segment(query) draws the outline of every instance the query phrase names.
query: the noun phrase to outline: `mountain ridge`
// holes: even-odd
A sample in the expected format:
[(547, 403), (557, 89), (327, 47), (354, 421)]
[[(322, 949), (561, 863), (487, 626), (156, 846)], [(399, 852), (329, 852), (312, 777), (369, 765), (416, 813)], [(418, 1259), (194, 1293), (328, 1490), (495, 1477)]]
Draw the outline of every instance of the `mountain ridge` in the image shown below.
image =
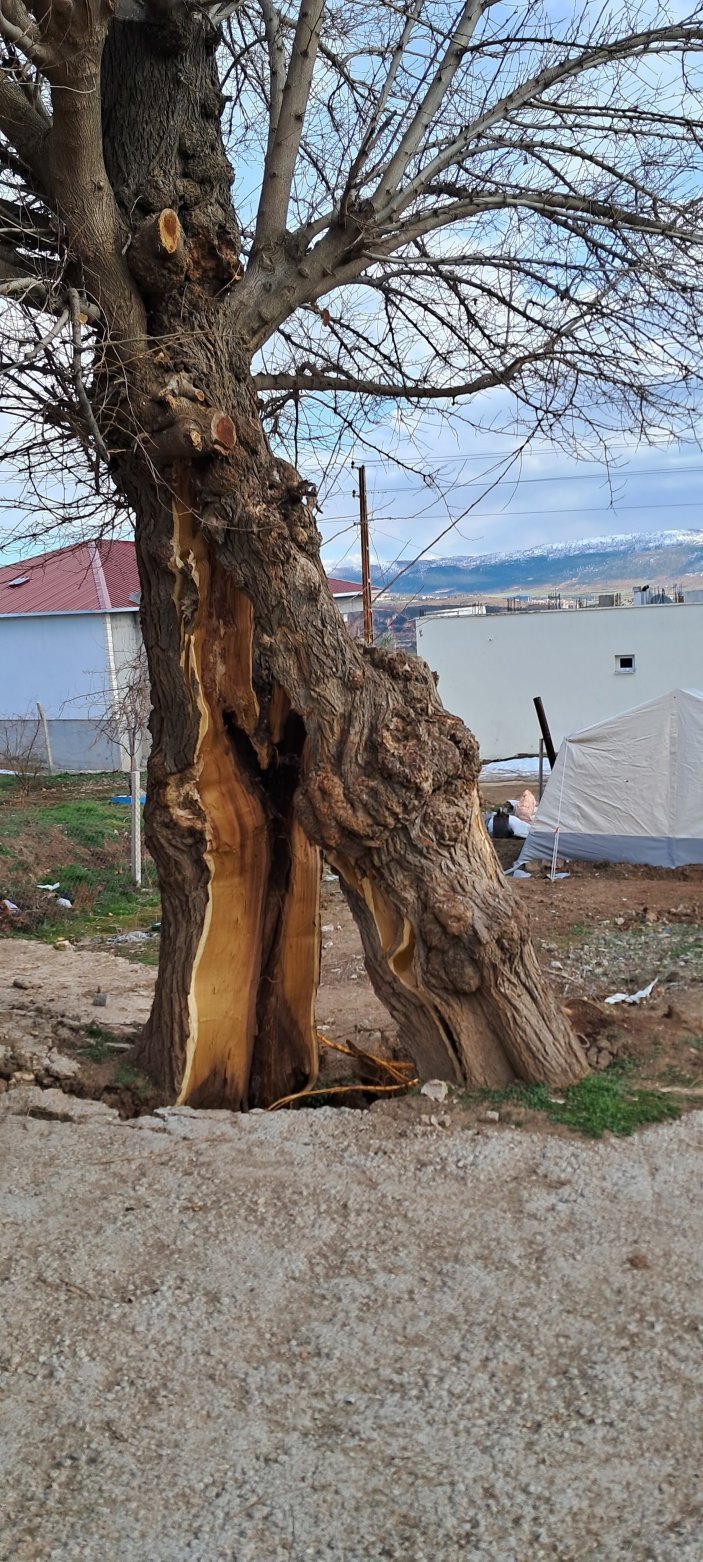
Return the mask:
[[(439, 596), (456, 593), (483, 596), (535, 593), (558, 590), (569, 593), (608, 591), (646, 583), (655, 586), (703, 584), (703, 529), (675, 530), (604, 536), (507, 552), (422, 559), (405, 564), (401, 557), (392, 567), (372, 568), (372, 582), (376, 589), (386, 586), (401, 595)], [(349, 569), (349, 579), (360, 579), (359, 570)]]

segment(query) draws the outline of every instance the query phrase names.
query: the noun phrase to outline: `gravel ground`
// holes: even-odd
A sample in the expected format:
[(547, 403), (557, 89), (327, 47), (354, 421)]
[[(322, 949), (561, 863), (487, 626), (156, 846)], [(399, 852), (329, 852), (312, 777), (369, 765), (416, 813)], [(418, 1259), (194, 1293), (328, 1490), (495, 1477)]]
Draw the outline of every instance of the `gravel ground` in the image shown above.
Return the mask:
[(388, 1105), (364, 1114), (325, 1110), (244, 1118), (184, 1113), (120, 1123), (103, 1108), (76, 1102), (76, 1123), (42, 1121), (10, 1114), (2, 1112), (0, 1411), (4, 1509), (2, 1562), (348, 1562), (386, 1558), (484, 1562), (700, 1562), (703, 1552), (696, 1400), (701, 1401), (703, 1307), (698, 1189), (703, 1113), (625, 1141), (594, 1144), (485, 1126), (471, 1131), (406, 1120)]

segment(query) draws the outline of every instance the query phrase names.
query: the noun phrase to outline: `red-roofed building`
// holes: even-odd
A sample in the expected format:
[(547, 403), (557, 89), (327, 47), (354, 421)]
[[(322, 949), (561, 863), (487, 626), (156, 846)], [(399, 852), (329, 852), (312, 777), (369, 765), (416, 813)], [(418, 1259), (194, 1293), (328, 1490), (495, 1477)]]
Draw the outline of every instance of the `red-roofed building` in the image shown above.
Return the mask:
[(131, 541), (101, 540), (96, 542), (83, 542), (0, 568), (0, 615), (78, 613), (123, 610), (135, 612), (139, 602), (139, 582), (134, 545)]
[[(138, 613), (140, 592), (134, 542), (104, 539), (93, 542), (83, 542), (0, 567), (0, 728), (10, 729), (18, 739), (37, 724), (37, 706), (42, 707), (43, 733), (48, 735), (50, 753), (46, 756), (51, 769), (76, 771), (127, 768), (128, 754), (99, 731), (99, 717), (112, 698), (118, 703), (121, 672), (133, 666), (141, 645)], [(332, 576), (328, 583), (344, 619), (363, 610), (359, 584)]]

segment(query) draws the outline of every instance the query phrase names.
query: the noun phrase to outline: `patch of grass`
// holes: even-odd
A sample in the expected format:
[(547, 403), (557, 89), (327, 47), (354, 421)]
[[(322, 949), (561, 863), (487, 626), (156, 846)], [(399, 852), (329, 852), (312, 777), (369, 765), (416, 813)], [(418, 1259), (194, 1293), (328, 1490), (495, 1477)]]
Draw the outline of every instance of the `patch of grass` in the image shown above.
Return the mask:
[(650, 1090), (637, 1088), (630, 1078), (630, 1070), (621, 1066), (615, 1066), (603, 1072), (591, 1075), (564, 1090), (558, 1097), (543, 1085), (513, 1085), (502, 1091), (481, 1091), (478, 1100), (500, 1108), (510, 1104), (543, 1114), (551, 1121), (568, 1127), (589, 1137), (600, 1138), (607, 1132), (620, 1136), (628, 1136), (637, 1128), (680, 1117), (680, 1109), (671, 1098)]
[(703, 1052), (703, 1037), (699, 1036), (690, 1036), (686, 1038), (689, 1047), (698, 1052)]
[[(130, 873), (130, 839), (128, 810), (110, 803), (110, 797), (125, 790), (124, 775), (43, 777), (40, 789), (30, 795), (22, 794), (13, 778), (0, 778), (0, 833), (2, 837), (2, 861), (0, 867), (0, 893), (17, 903), (23, 916), (18, 932), (53, 938), (58, 930), (72, 937), (138, 929), (153, 922), (159, 906), (154, 867), (147, 855), (144, 864), (145, 883), (140, 890), (133, 885)], [(51, 895), (36, 888), (42, 882), (58, 883), (62, 894), (72, 902), (72, 910), (60, 909)]]
[(634, 1088), (619, 1071), (608, 1070), (588, 1077), (565, 1090), (563, 1105), (550, 1102), (549, 1113), (553, 1120), (569, 1126), (588, 1136), (599, 1138), (606, 1132), (621, 1136), (629, 1136), (636, 1128), (680, 1117), (680, 1109), (670, 1098), (651, 1090)]
[(106, 1044), (102, 1039), (96, 1039), (80, 1049), (81, 1055), (85, 1057), (89, 1060), (97, 1064), (103, 1063), (109, 1058), (110, 1054)]
[(131, 1064), (124, 1062), (119, 1065), (113, 1077), (114, 1084), (133, 1089), (142, 1094), (148, 1093), (153, 1087), (149, 1079)]

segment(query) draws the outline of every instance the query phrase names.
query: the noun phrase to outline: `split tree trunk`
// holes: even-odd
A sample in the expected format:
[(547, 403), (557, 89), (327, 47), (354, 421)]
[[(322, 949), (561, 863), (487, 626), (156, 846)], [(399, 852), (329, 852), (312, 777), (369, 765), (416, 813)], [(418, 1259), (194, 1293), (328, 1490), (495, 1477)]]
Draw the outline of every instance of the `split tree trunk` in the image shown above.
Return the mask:
[(310, 490), (291, 467), (272, 458), (263, 434), (237, 314), (237, 233), (220, 133), (212, 40), (191, 13), (187, 41), (127, 23), (112, 24), (103, 70), (106, 163), (133, 238), (132, 270), (143, 296), (151, 347), (128, 371), (128, 397), (113, 402), (106, 437), (136, 413), (139, 433), (115, 452), (114, 475), (136, 514), (144, 631), (154, 704), (146, 825), (163, 899), (161, 955), (154, 1008), (142, 1045), (142, 1063), (168, 1094), (197, 1105), (263, 1105), (309, 1084), (318, 1067), (314, 1009), (318, 970), (320, 850), (336, 868), (362, 935), (369, 974), (422, 1074), (474, 1085), (502, 1085), (514, 1077), (563, 1085), (586, 1071), (580, 1047), (538, 967), (525, 926), (481, 823), (477, 793), (478, 753), (474, 738), (440, 705), (432, 676), (421, 662), (352, 643), (325, 585)]

